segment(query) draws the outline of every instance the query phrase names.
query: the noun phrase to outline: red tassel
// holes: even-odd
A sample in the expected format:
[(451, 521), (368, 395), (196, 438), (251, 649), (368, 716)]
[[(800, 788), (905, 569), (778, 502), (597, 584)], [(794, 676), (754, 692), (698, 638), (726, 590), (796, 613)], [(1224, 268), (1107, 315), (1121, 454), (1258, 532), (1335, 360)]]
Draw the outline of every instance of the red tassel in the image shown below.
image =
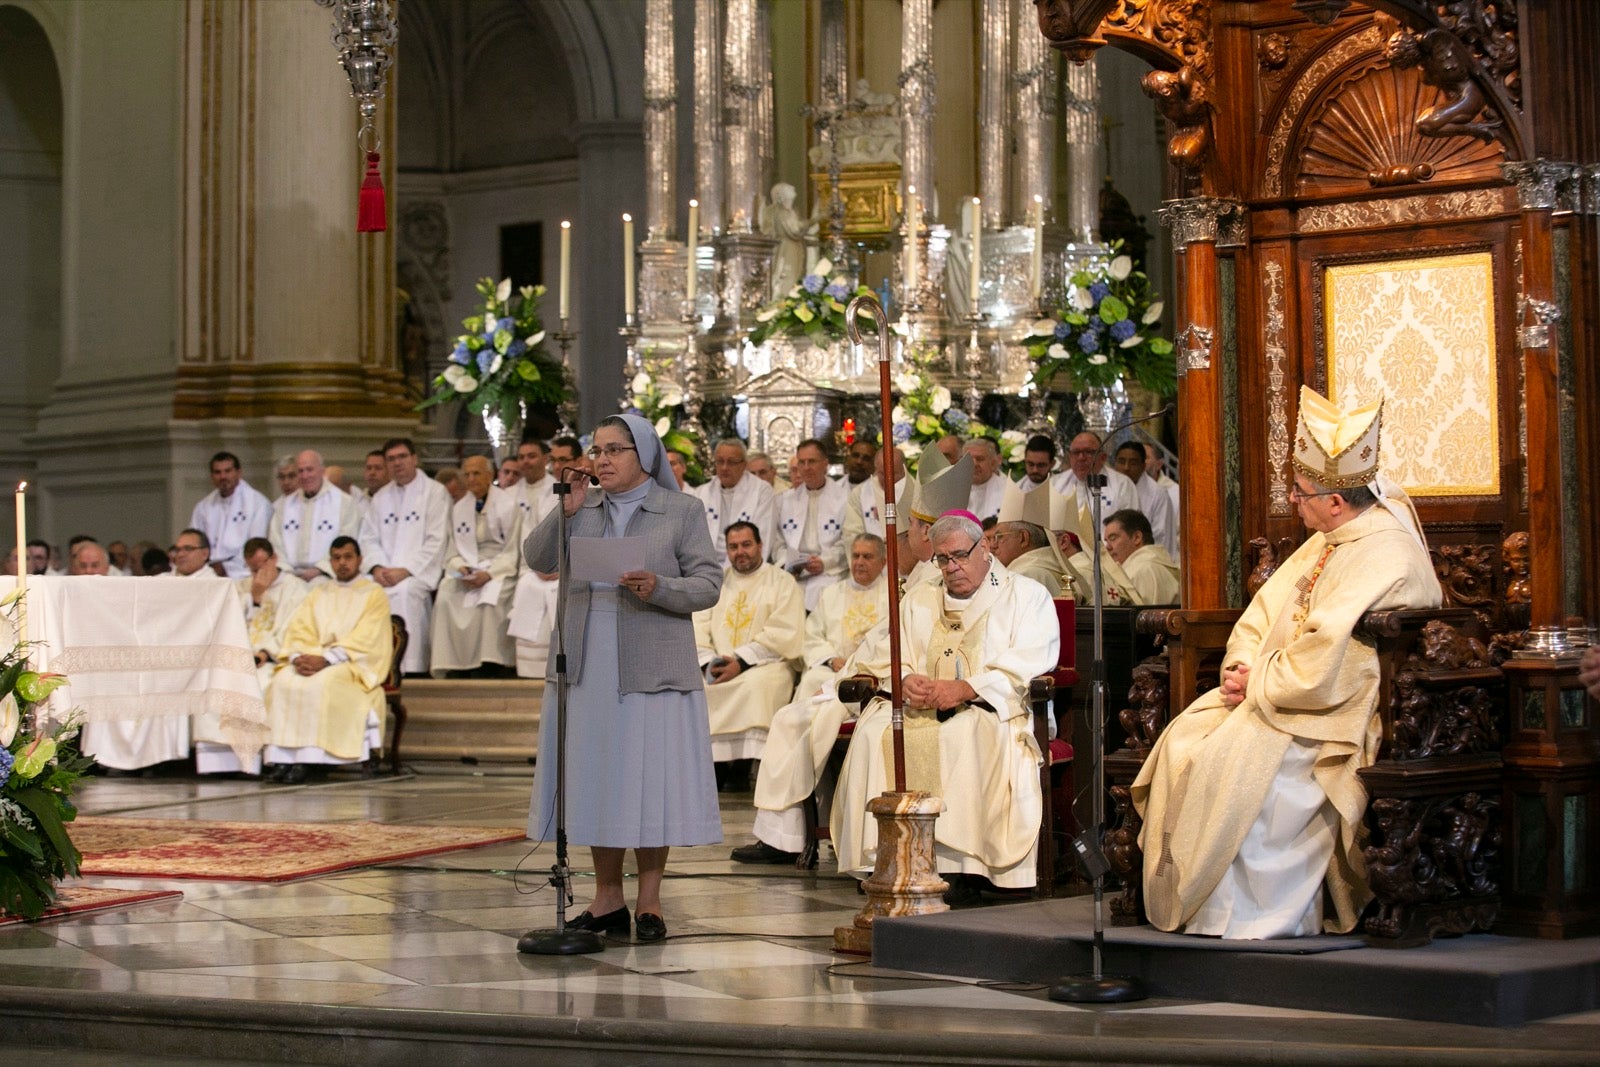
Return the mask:
[(380, 157), (378, 151), (367, 152), (367, 163), (365, 175), (359, 191), (357, 233), (386, 231), (386, 207), (384, 187), (379, 169)]

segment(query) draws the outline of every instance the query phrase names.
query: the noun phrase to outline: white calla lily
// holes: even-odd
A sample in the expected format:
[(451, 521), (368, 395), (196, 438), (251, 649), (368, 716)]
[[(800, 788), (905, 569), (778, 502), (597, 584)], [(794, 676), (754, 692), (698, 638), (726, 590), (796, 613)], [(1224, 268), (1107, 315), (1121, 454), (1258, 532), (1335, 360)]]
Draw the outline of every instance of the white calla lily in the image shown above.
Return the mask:
[(492, 376), (498, 372), (503, 364), (505, 358), (501, 355), (496, 355), (487, 372), (487, 376)]
[(935, 388), (930, 399), (930, 410), (936, 416), (941, 415), (950, 407), (952, 399), (949, 389), (941, 385)]
[(1094, 307), (1094, 300), (1088, 289), (1080, 286), (1073, 286), (1069, 295), (1070, 302), (1074, 309), (1080, 311), (1086, 311)]
[(477, 379), (469, 374), (463, 373), (455, 386), (458, 392), (463, 393), (470, 393), (474, 391), (478, 388), (479, 383)]
[(1120, 343), (1119, 348), (1126, 349), (1134, 347), (1142, 343), (1143, 339), (1141, 335), (1135, 334)]
[(759, 322), (768, 322), (775, 318), (780, 314), (782, 309), (778, 306), (771, 306), (758, 311), (755, 319)]
[(1164, 305), (1162, 301), (1157, 301), (1150, 306), (1141, 319), (1141, 324), (1148, 325), (1155, 323), (1159, 320), (1164, 309)]
[(1067, 359), (1067, 352), (1064, 346), (1061, 342), (1056, 342), (1051, 344), (1047, 350), (1047, 356), (1053, 359)]
[(661, 395), (661, 403), (666, 407), (675, 407), (681, 405), (685, 398), (682, 389), (674, 385), (669, 385), (663, 388)]
[(918, 376), (909, 372), (902, 372), (895, 376), (894, 383), (895, 387), (902, 395), (909, 394), (916, 391), (920, 384)]
[(831, 273), (833, 266), (827, 257), (820, 258), (812, 269), (806, 273), (817, 275), (821, 277), (826, 277)]
[(545, 337), (545, 331), (540, 331), (525, 339), (525, 346), (530, 350), (541, 344)]
[(1132, 271), (1132, 262), (1130, 257), (1126, 255), (1119, 255), (1113, 259), (1108, 269), (1109, 276), (1115, 280), (1125, 280)]
[(636, 394), (643, 394), (647, 392), (652, 384), (651, 377), (646, 373), (641, 371), (633, 377), (631, 384), (632, 391)]
[(1052, 335), (1058, 325), (1055, 319), (1048, 318), (1043, 318), (1033, 322), (1030, 328), (1031, 334), (1039, 336)]
[(8, 747), (14, 739), (17, 731), (20, 726), (20, 711), (14, 694), (7, 693), (4, 698), (0, 698), (0, 747)]
[(495, 298), (498, 303), (503, 303), (508, 300), (512, 290), (512, 283), (509, 277), (500, 281), (495, 292)]
[(665, 415), (656, 420), (654, 427), (658, 436), (664, 436), (670, 429), (670, 420)]
[(1097, 366), (1107, 364), (1108, 358), (1104, 353), (1095, 353), (1088, 358), (1088, 363)]

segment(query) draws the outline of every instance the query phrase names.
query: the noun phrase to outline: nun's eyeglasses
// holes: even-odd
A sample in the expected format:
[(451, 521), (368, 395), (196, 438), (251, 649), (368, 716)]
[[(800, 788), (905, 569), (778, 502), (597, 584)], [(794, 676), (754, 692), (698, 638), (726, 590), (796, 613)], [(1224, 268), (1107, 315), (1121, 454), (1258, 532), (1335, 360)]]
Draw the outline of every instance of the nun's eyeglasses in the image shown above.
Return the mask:
[(586, 453), (589, 458), (597, 460), (602, 457), (613, 460), (625, 452), (636, 452), (637, 448), (633, 446), (628, 446), (612, 444), (602, 448), (598, 446), (589, 448)]

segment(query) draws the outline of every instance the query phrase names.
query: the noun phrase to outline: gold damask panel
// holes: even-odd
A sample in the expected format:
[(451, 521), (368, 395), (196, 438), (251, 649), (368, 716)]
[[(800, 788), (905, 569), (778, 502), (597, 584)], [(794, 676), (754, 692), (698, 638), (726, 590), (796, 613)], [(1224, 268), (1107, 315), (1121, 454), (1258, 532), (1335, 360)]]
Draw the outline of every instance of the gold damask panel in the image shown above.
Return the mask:
[(1384, 399), (1381, 445), (1385, 470), (1413, 496), (1495, 496), (1499, 494), (1499, 440), (1497, 420), (1493, 264), (1489, 251), (1463, 254), (1329, 266), (1323, 276), (1329, 397), (1348, 408)]

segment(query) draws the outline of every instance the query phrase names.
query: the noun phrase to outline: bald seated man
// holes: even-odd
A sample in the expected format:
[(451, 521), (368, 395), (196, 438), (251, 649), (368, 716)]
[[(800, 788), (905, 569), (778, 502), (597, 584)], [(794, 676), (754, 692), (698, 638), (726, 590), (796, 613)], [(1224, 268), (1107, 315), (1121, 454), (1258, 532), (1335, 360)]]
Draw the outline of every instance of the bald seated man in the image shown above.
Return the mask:
[(108, 553), (101, 545), (91, 540), (81, 542), (72, 549), (69, 564), (69, 574), (73, 576), (105, 576), (110, 574), (110, 561)]

